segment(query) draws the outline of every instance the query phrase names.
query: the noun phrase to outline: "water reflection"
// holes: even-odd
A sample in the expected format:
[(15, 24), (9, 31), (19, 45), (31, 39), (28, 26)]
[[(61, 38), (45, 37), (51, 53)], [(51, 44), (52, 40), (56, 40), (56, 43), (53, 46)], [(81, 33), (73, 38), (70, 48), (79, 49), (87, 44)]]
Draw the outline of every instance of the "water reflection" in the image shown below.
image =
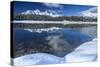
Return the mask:
[(68, 28), (73, 31), (77, 31), (81, 32), (81, 33), (89, 36), (94, 38), (97, 37), (97, 26), (90, 26), (86, 27), (81, 27), (80, 29), (80, 27)]
[(67, 28), (63, 28), (51, 29), (47, 31), (46, 29), (38, 30), (40, 29), (34, 30), (36, 29), (25, 30), (27, 29), (13, 29), (13, 36), (14, 52), (14, 56), (12, 57), (17, 57), (28, 54), (43, 52), (44, 53), (49, 53), (57, 56), (62, 57), (71, 52), (78, 46), (85, 42), (89, 41), (96, 37), (97, 32), (96, 27), (97, 26), (91, 26), (89, 27), (83, 27)]

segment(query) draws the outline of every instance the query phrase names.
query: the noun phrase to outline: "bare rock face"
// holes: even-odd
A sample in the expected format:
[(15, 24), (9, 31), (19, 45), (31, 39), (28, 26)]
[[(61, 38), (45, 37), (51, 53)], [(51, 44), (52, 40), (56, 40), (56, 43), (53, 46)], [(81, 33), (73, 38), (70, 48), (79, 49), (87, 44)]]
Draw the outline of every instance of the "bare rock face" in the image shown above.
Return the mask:
[(61, 37), (63, 36), (58, 35), (60, 36), (50, 36), (46, 38), (49, 40), (48, 45), (51, 46), (50, 52), (51, 50), (53, 54), (57, 56), (62, 57), (74, 50), (68, 42), (63, 38)]

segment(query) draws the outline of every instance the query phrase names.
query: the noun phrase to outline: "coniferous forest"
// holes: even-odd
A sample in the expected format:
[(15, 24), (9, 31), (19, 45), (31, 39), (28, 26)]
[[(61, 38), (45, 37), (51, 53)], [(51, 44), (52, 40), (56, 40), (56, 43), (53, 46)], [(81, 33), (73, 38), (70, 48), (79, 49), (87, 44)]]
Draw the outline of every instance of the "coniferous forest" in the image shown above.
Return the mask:
[(11, 19), (14, 20), (28, 20), (41, 21), (65, 21), (63, 20), (72, 21), (77, 21), (90, 22), (96, 22), (97, 20), (97, 18), (90, 17), (78, 16), (65, 16), (53, 17), (45, 15), (41, 15), (29, 14), (26, 15), (22, 14), (18, 14), (16, 15)]

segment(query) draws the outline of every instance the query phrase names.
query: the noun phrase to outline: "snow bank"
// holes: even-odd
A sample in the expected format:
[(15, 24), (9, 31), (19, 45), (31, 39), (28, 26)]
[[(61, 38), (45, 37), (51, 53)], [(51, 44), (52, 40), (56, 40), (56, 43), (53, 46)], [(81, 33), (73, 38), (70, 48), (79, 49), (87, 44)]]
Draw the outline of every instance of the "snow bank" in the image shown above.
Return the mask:
[(66, 62), (79, 62), (92, 61), (96, 60), (97, 48), (97, 39), (92, 39), (94, 40), (84, 43), (77, 48), (76, 49), (76, 50), (69, 54), (65, 56), (66, 60)]
[(44, 64), (58, 64), (62, 63), (75, 62), (79, 62), (92, 61), (96, 60), (96, 55), (97, 57), (96, 53), (97, 55), (97, 39), (96, 38), (91, 41), (87, 42), (86, 42), (81, 45), (72, 52), (64, 57), (63, 58), (52, 55), (51, 54), (41, 53), (32, 54), (19, 57), (14, 59), (14, 65), (16, 66), (25, 65), (29, 65)]
[(14, 65), (18, 66), (23, 65), (29, 65), (42, 64), (53, 64), (60, 63), (64, 63), (64, 58), (60, 58), (56, 56), (50, 54), (42, 53), (35, 53), (37, 54), (24, 55), (26, 56), (19, 57), (14, 59)]

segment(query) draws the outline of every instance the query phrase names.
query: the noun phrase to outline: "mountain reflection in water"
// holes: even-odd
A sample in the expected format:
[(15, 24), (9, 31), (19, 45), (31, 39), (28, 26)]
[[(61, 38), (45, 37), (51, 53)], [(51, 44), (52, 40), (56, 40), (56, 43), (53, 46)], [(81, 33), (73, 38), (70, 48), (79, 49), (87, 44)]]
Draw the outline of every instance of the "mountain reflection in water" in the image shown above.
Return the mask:
[(85, 42), (92, 40), (94, 38), (96, 38), (96, 26), (91, 26), (89, 27), (81, 27), (69, 28), (65, 28), (53, 29), (49, 31), (44, 30), (46, 31), (37, 32), (36, 30), (32, 29), (30, 29), (30, 31), (26, 29), (16, 29), (18, 28), (13, 29), (13, 42), (14, 52), (14, 56), (11, 57), (15, 57), (13, 58), (18, 57), (25, 55), (35, 53), (49, 53), (57, 56), (62, 57), (71, 52), (78, 46)]

